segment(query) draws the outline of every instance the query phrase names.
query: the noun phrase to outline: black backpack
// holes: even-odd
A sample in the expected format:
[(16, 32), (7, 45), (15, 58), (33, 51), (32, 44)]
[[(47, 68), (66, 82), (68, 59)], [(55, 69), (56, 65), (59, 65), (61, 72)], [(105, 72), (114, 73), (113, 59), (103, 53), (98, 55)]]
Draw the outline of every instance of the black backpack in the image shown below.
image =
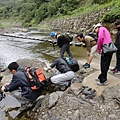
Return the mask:
[(92, 36), (90, 37), (94, 38), (94, 39), (97, 43), (98, 40), (97, 35), (94, 33), (90, 32), (89, 34), (88, 32), (88, 36)]
[(65, 34), (62, 34), (64, 38), (65, 39), (70, 42), (73, 40), (73, 36), (68, 33), (63, 33)]
[(67, 57), (65, 58), (64, 59), (72, 70), (75, 72), (77, 72), (80, 68), (78, 62), (75, 58), (71, 58), (71, 59)]
[(34, 90), (39, 90), (41, 86), (45, 86), (46, 78), (41, 69), (39, 68), (26, 67), (24, 70), (21, 71), (24, 72), (24, 73), (26, 76), (29, 83), (31, 89)]

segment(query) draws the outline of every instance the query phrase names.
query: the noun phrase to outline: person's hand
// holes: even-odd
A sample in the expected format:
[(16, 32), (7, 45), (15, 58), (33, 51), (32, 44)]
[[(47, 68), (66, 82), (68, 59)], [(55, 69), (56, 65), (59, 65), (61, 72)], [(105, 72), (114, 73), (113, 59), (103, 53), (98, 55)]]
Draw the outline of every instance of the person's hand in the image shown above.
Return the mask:
[(101, 54), (103, 52), (100, 50), (98, 50), (98, 53)]
[(48, 71), (48, 68), (46, 67), (43, 68), (44, 71)]
[(5, 87), (9, 85), (9, 83), (5, 83), (4, 86)]
[(2, 92), (4, 92), (5, 86), (3, 85), (1, 89)]
[(1, 91), (4, 92), (5, 87), (9, 85), (9, 83), (5, 83), (1, 88)]

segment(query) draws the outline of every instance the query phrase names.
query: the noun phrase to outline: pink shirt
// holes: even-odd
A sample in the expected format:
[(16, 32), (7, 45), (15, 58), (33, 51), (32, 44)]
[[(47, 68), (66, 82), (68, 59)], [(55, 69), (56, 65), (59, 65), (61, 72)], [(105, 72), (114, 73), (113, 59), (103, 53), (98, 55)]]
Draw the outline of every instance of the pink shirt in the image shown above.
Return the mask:
[(100, 27), (98, 33), (98, 40), (97, 45), (98, 43), (98, 49), (97, 47), (98, 51), (99, 55), (100, 54), (102, 50), (102, 45), (105, 44), (112, 42), (112, 39), (110, 34), (108, 30), (104, 27)]

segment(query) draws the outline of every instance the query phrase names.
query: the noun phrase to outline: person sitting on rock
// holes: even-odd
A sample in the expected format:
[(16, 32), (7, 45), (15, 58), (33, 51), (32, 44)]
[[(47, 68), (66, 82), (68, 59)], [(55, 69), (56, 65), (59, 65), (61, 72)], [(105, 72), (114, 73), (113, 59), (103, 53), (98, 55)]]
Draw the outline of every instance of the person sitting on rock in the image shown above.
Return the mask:
[(52, 38), (57, 39), (57, 44), (55, 44), (61, 48), (60, 53), (60, 57), (63, 58), (64, 58), (64, 54), (66, 51), (70, 58), (73, 58), (73, 56), (70, 50), (70, 42), (67, 37), (64, 37), (64, 35), (57, 35), (57, 33), (55, 32), (51, 32), (50, 35)]
[[(19, 101), (17, 102), (20, 102), (22, 106), (30, 105), (34, 105), (33, 104), (37, 98), (41, 95), (44, 89), (44, 86), (40, 86), (42, 87), (38, 90), (32, 90), (30, 87), (30, 85), (27, 77), (23, 71), (22, 72), (23, 68), (20, 66), (19, 66), (17, 62), (13, 62), (9, 64), (8, 67), (8, 68), (13, 75), (12, 79), (10, 83), (6, 83), (2, 86), (1, 91), (6, 92), (11, 92), (9, 93)], [(30, 106), (29, 106), (28, 107), (32, 107)]]
[(93, 58), (93, 56), (97, 50), (97, 44), (96, 40), (92, 37), (88, 35), (84, 36), (83, 33), (81, 33), (77, 35), (76, 38), (79, 42), (84, 42), (86, 44), (87, 50), (87, 54), (88, 58), (87, 59), (87, 64), (86, 62), (83, 66), (86, 70), (86, 68), (90, 68), (90, 64)]
[(70, 86), (72, 78), (73, 79), (75, 75), (75, 74), (72, 70), (68, 65), (64, 59), (60, 58), (56, 59), (55, 59), (52, 64), (48, 67), (44, 67), (44, 70), (47, 71), (48, 71), (55, 67), (58, 71), (57, 70), (56, 75), (52, 76), (50, 79), (51, 82), (57, 85), (58, 85), (60, 90), (64, 90), (68, 87)]

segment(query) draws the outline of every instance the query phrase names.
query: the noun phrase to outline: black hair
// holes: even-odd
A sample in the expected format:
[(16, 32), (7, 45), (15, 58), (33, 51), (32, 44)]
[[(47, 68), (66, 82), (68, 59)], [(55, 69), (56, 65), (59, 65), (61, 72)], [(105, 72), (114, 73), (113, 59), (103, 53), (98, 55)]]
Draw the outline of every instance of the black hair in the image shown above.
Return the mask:
[(77, 34), (76, 38), (79, 37), (81, 38), (84, 37), (83, 33), (79, 33), (81, 34)]
[(116, 25), (120, 25), (120, 20), (117, 20), (113, 23)]
[(19, 67), (18, 63), (14, 62), (13, 62), (8, 65), (8, 69), (11, 71), (12, 70), (17, 70), (18, 66)]

